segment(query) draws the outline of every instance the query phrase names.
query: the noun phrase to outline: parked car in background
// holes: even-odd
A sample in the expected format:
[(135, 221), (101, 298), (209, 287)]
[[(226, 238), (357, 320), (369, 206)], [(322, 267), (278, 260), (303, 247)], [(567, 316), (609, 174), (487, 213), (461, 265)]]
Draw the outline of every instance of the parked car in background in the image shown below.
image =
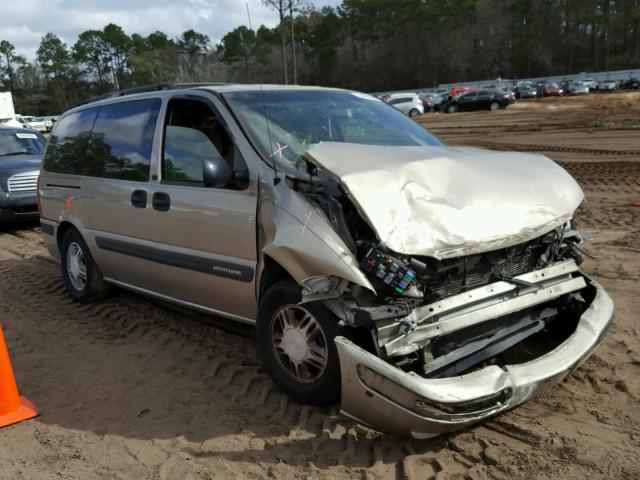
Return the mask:
[(580, 81), (567, 81), (562, 84), (562, 88), (565, 94), (565, 95), (569, 95), (573, 96), (578, 95), (584, 95), (589, 93), (589, 88)]
[(513, 94), (497, 89), (482, 89), (480, 90), (463, 92), (452, 98), (446, 103), (443, 110), (447, 113), (452, 113), (465, 111), (482, 110), (490, 110), (494, 111), (501, 108), (505, 108), (514, 102), (514, 98)]
[(590, 91), (592, 90), (596, 90), (598, 87), (598, 83), (595, 79), (588, 77), (584, 78), (580, 78), (578, 81), (587, 87)]
[(624, 89), (640, 89), (640, 79), (636, 78), (631, 78), (623, 83), (621, 88)]
[(49, 132), (51, 131), (57, 120), (58, 116), (43, 116), (42, 118), (45, 123), (46, 131)]
[(46, 140), (40, 132), (32, 129), (0, 127), (0, 222), (6, 222), (38, 217), (36, 194), (37, 181), (46, 144)]
[(424, 112), (428, 112), (432, 110), (433, 108), (433, 103), (432, 98), (424, 94), (420, 94), (418, 95), (422, 103), (424, 108)]
[(51, 129), (52, 125), (51, 123), (48, 129), (47, 123), (44, 119), (40, 117), (30, 116), (24, 116), (20, 115), (15, 117), (25, 128), (30, 128), (36, 130), (40, 132), (45, 132)]
[(600, 91), (613, 91), (618, 90), (618, 82), (615, 80), (608, 80), (610, 79), (599, 82), (598, 85), (597, 90)]
[(471, 91), (475, 91), (480, 90), (476, 87), (466, 86), (455, 86), (450, 88), (449, 96), (454, 97), (463, 92)]
[(516, 86), (513, 92), (516, 98), (534, 98), (538, 97), (538, 92), (537, 88), (536, 88), (531, 85), (523, 85), (519, 86)]
[(419, 96), (422, 101), (425, 108), (425, 112), (430, 111), (439, 111), (441, 106), (444, 101), (443, 97), (441, 95), (434, 93), (428, 93), (426, 94), (419, 94)]
[(514, 91), (510, 89), (505, 87), (501, 87), (501, 88), (496, 89), (497, 91), (507, 95), (513, 102), (516, 100), (515, 92)]
[(565, 94), (564, 89), (560, 87), (557, 83), (553, 82), (550, 82), (542, 84), (542, 93), (544, 97), (553, 96), (561, 96)]
[(424, 106), (422, 101), (416, 93), (400, 93), (390, 95), (386, 102), (388, 104), (413, 118), (417, 117), (425, 112)]

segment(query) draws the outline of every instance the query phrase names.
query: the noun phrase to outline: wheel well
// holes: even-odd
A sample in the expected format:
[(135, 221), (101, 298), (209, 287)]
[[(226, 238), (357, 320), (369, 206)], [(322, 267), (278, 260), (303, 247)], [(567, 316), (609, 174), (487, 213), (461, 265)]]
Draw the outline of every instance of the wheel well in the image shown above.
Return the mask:
[(270, 257), (265, 255), (264, 260), (264, 266), (260, 281), (258, 296), (258, 302), (267, 290), (278, 281), (288, 278), (296, 282), (287, 271), (278, 263)]
[(68, 231), (72, 229), (76, 229), (76, 227), (71, 223), (66, 221), (61, 223), (60, 224), (57, 229), (57, 233), (56, 238), (58, 249), (60, 250), (61, 243), (63, 238), (67, 231)]

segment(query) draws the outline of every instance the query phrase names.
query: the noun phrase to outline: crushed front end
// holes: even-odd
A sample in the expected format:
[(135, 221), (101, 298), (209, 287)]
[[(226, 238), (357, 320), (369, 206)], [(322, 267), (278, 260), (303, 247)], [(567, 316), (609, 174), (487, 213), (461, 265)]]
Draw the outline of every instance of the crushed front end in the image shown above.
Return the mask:
[(342, 379), (342, 410), (344, 414), (379, 430), (398, 435), (424, 438), (464, 427), (524, 402), (546, 385), (559, 382), (588, 357), (605, 336), (613, 317), (613, 302), (600, 286), (578, 270), (583, 256), (580, 236), (571, 221), (541, 236), (517, 245), (484, 253), (442, 260), (426, 257), (401, 255), (374, 245), (360, 244), (361, 268), (376, 289), (377, 296), (363, 291), (352, 298), (347, 295), (325, 302), (342, 315), (344, 324), (367, 330), (372, 338), (368, 342), (340, 337), (335, 340), (340, 358)]
[[(613, 302), (600, 286), (578, 270), (583, 258), (582, 237), (571, 218), (584, 197), (579, 185), (559, 166), (544, 156), (447, 147), (413, 148), (388, 148), (366, 145), (323, 143), (311, 150), (305, 177), (287, 182), (302, 201), (286, 202), (290, 211), (300, 202), (299, 212), (312, 211), (319, 222), (311, 227), (318, 237), (331, 234), (323, 243), (337, 245), (329, 265), (317, 263), (319, 247), (308, 239), (304, 250), (305, 265), (295, 277), (303, 287), (302, 302), (321, 301), (339, 320), (345, 334), (334, 339), (340, 360), (343, 414), (380, 430), (400, 436), (424, 438), (464, 427), (522, 403), (544, 387), (560, 381), (588, 357), (605, 336), (613, 319)], [(286, 252), (303, 250), (288, 235)]]

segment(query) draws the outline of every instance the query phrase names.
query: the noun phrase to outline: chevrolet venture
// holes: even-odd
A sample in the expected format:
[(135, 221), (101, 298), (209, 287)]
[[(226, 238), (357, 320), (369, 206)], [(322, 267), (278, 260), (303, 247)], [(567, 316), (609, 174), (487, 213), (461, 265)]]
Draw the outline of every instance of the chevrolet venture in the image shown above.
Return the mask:
[(59, 260), (69, 296), (81, 303), (100, 301), (112, 285), (255, 326), (262, 365), (280, 388), (301, 403), (326, 404), (341, 399), (343, 414), (383, 431), (421, 438), (464, 427), (522, 403), (542, 388), (562, 380), (583, 362), (603, 339), (613, 318), (613, 302), (602, 288), (579, 270), (584, 248), (572, 215), (583, 200), (582, 190), (567, 172), (545, 156), (449, 147), (402, 113), (369, 95), (345, 90), (289, 86), (203, 85), (168, 88), (98, 100), (70, 110), (55, 124), (38, 185), (46, 247)]

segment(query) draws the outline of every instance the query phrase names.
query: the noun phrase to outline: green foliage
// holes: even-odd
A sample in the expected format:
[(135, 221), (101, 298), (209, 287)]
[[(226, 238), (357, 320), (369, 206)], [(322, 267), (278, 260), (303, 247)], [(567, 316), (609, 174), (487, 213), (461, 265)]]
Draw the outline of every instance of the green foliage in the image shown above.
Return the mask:
[(61, 41), (57, 36), (52, 33), (47, 33), (43, 38), (37, 51), (37, 61), (47, 79), (63, 78), (68, 73), (71, 66), (71, 57), (66, 44)]
[(14, 45), (3, 39), (0, 43), (0, 85), (1, 85), (8, 90), (13, 90), (16, 75), (26, 66), (26, 61), (23, 56), (16, 54)]
[(186, 57), (186, 73), (189, 81), (195, 81), (197, 76), (196, 74), (196, 70), (198, 63), (201, 58), (207, 51), (209, 47), (209, 37), (206, 35), (190, 29), (184, 32), (177, 43), (180, 50)]
[(262, 0), (278, 14), (281, 23), (273, 29), (261, 26), (254, 31), (242, 25), (227, 33), (213, 49), (208, 35), (189, 29), (173, 40), (159, 30), (146, 36), (135, 33), (128, 35), (119, 25), (109, 24), (102, 29), (82, 32), (70, 48), (51, 32), (44, 36), (33, 64), (18, 55), (10, 42), (0, 40), (0, 88), (13, 90), (17, 111), (28, 114), (56, 114), (88, 97), (127, 87), (158, 82), (224, 81), (280, 83), (293, 68), (291, 37), (294, 30), (298, 82), (373, 91), (430, 86), (437, 84), (476, 79), (528, 77), (640, 66), (640, 0), (434, 0), (345, 0), (337, 7), (316, 8), (304, 0)]

